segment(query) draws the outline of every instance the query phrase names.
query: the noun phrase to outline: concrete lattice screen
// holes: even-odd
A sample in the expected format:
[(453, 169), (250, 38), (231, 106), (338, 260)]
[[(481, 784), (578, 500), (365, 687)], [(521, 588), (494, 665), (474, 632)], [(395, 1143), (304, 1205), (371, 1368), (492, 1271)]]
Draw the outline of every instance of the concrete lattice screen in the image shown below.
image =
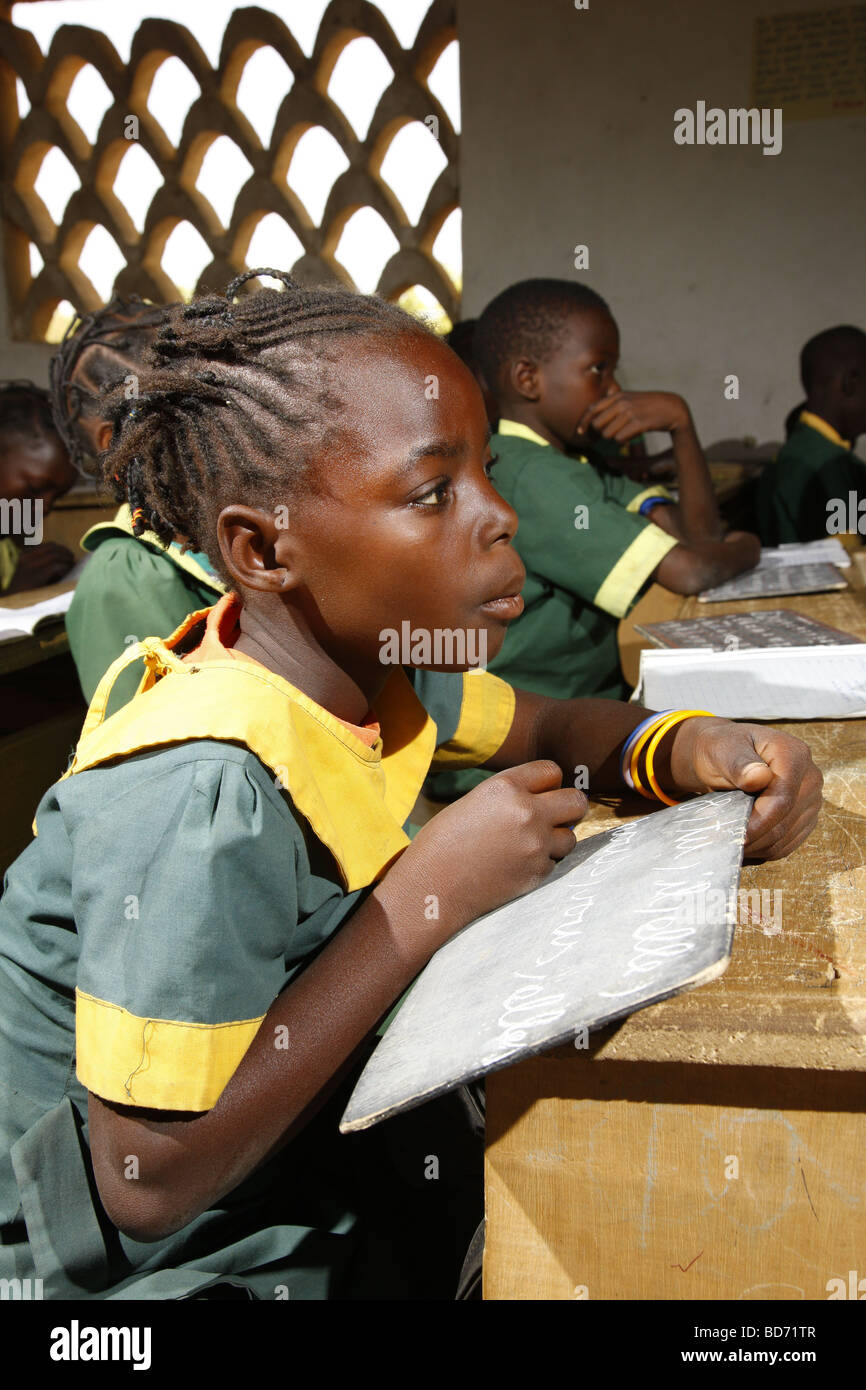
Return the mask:
[[(269, 213), (281, 217), (301, 242), (304, 252), (290, 269), (302, 283), (353, 282), (334, 254), (346, 222), (360, 208), (369, 207), (379, 214), (400, 245), (382, 269), (376, 291), (392, 300), (414, 284), (431, 291), (452, 320), (457, 317), (458, 289), (431, 251), (446, 218), (458, 207), (458, 137), (448, 115), (425, 82), (441, 54), (456, 37), (454, 0), (433, 0), (410, 49), (403, 49), (379, 10), (364, 0), (334, 0), (324, 13), (312, 54), (307, 58), (284, 23), (262, 7), (236, 10), (226, 28), (216, 70), (185, 26), (164, 20), (145, 20), (136, 31), (127, 65), (102, 33), (79, 25), (59, 28), (45, 58), (31, 34), (0, 21), (0, 135), (3, 147), (2, 204), (10, 327), (15, 339), (42, 340), (57, 305), (67, 299), (79, 312), (96, 308), (103, 300), (78, 264), (82, 248), (94, 225), (106, 228), (127, 262), (114, 281), (115, 294), (135, 293), (159, 303), (178, 299), (180, 291), (161, 264), (167, 239), (178, 224), (187, 221), (202, 237), (212, 257), (199, 276), (196, 291), (218, 290), (247, 265), (246, 253), (258, 222)], [(434, 182), (414, 226), (379, 170), (400, 128), (414, 120), (434, 128), (447, 163)], [(361, 140), (326, 88), (344, 47), (359, 37), (373, 39), (393, 69), (393, 79), (382, 93), (365, 137)], [(336, 140), (349, 165), (335, 181), (317, 225), (285, 181), (294, 150), (305, 131), (320, 126)], [(270, 140), (265, 147), (235, 99), (245, 66), (257, 49), (271, 46), (292, 71), (294, 81), (277, 114)], [(225, 227), (195, 184), (208, 148), (222, 135), (233, 141), (252, 166)], [(176, 149), (147, 107), (148, 95), (158, 69), (172, 55), (185, 63), (201, 91), (190, 107)], [(137, 117), (138, 140), (163, 176), (140, 233), (112, 188), (129, 147), (129, 116)], [(113, 97), (92, 145), (65, 105), (77, 74), (88, 63), (99, 73)], [(54, 146), (66, 156), (80, 181), (57, 225), (34, 187), (45, 155)], [(23, 82), (31, 110), (20, 117), (16, 94), (16, 77)], [(45, 262), (34, 278), (31, 272), (30, 243)]]

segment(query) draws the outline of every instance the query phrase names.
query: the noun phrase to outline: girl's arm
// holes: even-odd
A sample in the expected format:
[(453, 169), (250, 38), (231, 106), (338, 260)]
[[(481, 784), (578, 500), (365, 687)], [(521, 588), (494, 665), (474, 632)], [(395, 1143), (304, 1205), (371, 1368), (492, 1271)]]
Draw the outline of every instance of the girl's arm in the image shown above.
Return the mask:
[[(130, 1108), (89, 1096), (90, 1142), (97, 1185), (107, 1213), (118, 1228), (139, 1241), (157, 1241), (176, 1231), (236, 1187), (303, 1126), (355, 1050), (444, 940), (476, 917), (536, 886), (575, 844), (570, 826), (586, 812), (586, 797), (571, 787), (561, 788), (559, 770), (551, 763), (535, 763), (495, 777), (435, 817), (418, 835), (308, 968), (275, 999), (246, 1053), (211, 1111), (194, 1115)], [(138, 1158), (138, 1178), (126, 1178), (130, 1154)], [(428, 920), (430, 894), (437, 896), (438, 918)], [(464, 851), (471, 837), (473, 855)]]
[[(772, 727), (713, 718), (691, 718), (674, 727), (663, 739), (654, 760), (660, 786), (674, 797), (737, 787), (757, 797), (747, 830), (745, 849), (748, 857), (774, 859), (789, 854), (812, 832), (820, 809), (822, 778), (805, 743)], [(563, 701), (518, 690), (515, 716), (507, 739), (486, 765), (495, 769), (538, 758), (552, 759), (561, 769), (564, 783), (587, 785), (594, 791), (623, 791), (619, 753), (628, 734), (651, 712), (638, 705), (592, 699)], [(577, 776), (580, 768), (586, 769), (586, 779)]]

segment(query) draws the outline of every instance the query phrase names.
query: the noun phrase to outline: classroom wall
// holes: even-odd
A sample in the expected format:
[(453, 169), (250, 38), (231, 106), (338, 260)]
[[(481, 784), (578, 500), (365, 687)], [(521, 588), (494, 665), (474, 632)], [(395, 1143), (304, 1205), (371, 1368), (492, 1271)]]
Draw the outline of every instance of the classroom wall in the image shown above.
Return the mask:
[[(781, 438), (784, 415), (799, 399), (798, 350), (810, 335), (837, 322), (866, 325), (866, 181), (863, 177), (866, 117), (784, 121), (782, 153), (769, 157), (753, 146), (678, 146), (673, 139), (675, 108), (749, 106), (753, 24), (756, 16), (821, 8), (805, 0), (589, 0), (589, 9), (576, 10), (571, 0), (458, 0), (462, 95), (461, 191), (464, 220), (464, 315), (475, 315), (506, 284), (536, 274), (584, 280), (609, 299), (621, 328), (624, 385), (674, 389), (688, 398), (704, 443), (731, 437)], [(740, 400), (723, 399), (724, 376), (739, 375)], [(574, 246), (589, 246), (589, 271), (574, 270)]]

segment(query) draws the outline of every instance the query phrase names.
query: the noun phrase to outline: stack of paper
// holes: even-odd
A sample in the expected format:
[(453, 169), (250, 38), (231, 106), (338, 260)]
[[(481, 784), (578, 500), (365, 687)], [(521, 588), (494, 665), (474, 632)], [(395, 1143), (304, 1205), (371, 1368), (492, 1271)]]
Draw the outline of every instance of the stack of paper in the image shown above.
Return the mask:
[(694, 649), (655, 649), (642, 651), (636, 698), (648, 708), (658, 710), (672, 707), (704, 709), (727, 718), (781, 720), (866, 717), (866, 643), (821, 647), (819, 654), (813, 646), (718, 651)]

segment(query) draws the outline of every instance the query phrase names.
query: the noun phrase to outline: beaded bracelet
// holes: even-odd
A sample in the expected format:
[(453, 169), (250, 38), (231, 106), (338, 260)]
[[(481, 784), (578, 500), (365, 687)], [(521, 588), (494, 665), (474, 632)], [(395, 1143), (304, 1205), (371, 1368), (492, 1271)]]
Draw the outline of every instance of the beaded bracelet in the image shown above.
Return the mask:
[[(648, 799), (657, 799), (668, 805), (675, 805), (679, 803), (666, 795), (659, 786), (654, 771), (653, 760), (656, 750), (667, 733), (678, 724), (689, 718), (706, 716), (713, 717), (711, 712), (703, 710), (680, 710), (663, 712), (650, 721), (645, 721), (631, 751), (629, 772), (632, 788)], [(639, 760), (645, 747), (646, 753), (644, 774), (650, 790), (644, 788), (638, 772)]]

